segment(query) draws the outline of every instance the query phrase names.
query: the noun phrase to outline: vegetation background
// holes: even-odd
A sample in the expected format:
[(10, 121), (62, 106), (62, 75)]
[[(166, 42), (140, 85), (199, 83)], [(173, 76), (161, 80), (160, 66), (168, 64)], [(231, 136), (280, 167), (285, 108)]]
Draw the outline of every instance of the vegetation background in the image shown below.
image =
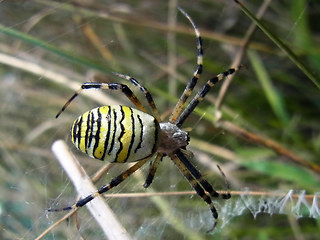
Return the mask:
[[(75, 201), (77, 194), (65, 173), (51, 152), (51, 144), (58, 139), (65, 139), (90, 176), (105, 163), (90, 159), (72, 148), (69, 137), (69, 128), (76, 117), (88, 110), (111, 102), (133, 106), (122, 94), (95, 91), (77, 98), (57, 121), (55, 115), (80, 84), (86, 81), (125, 82), (110, 73), (121, 72), (135, 77), (150, 90), (161, 113), (167, 118), (196, 67), (196, 50), (195, 37), (190, 24), (177, 10), (177, 4), (190, 14), (201, 32), (204, 42), (204, 72), (198, 84), (197, 90), (211, 77), (229, 68), (241, 49), (248, 29), (252, 22), (233, 0), (165, 1), (119, 1), (75, 0), (71, 1), (34, 0), (30, 1), (0, 1), (0, 8), (0, 117), (0, 239), (34, 239), (65, 213), (47, 213), (47, 208), (68, 206)], [(221, 84), (213, 89), (197, 110), (183, 126), (192, 130), (190, 147), (195, 153), (194, 163), (216, 189), (225, 190), (225, 185), (214, 165), (219, 164), (225, 172), (233, 190), (242, 192), (242, 197), (234, 193), (227, 215), (226, 202), (222, 200), (215, 202), (222, 221), (215, 233), (205, 234), (211, 226), (210, 212), (203, 200), (194, 195), (161, 197), (167, 204), (165, 209), (159, 207), (150, 197), (110, 198), (105, 199), (130, 235), (139, 239), (316, 239), (320, 229), (320, 219), (309, 218), (309, 208), (301, 209), (302, 217), (296, 218), (294, 213), (270, 214), (273, 198), (261, 196), (254, 197), (245, 190), (268, 192), (272, 196), (280, 192), (286, 194), (291, 188), (299, 193), (302, 189), (312, 196), (319, 191), (320, 121), (319, 73), (320, 69), (320, 4), (317, 0), (255, 1), (243, 2), (255, 14), (263, 4), (268, 4), (261, 21), (298, 56), (297, 61), (291, 61), (287, 54), (276, 46), (261, 29), (255, 32), (241, 61), (244, 67), (233, 79), (223, 98), (218, 96), (221, 91)], [(75, 218), (62, 222), (42, 239), (104, 239), (103, 233), (86, 209), (81, 209)], [(165, 159), (161, 164), (152, 187), (155, 192), (177, 192), (190, 190), (190, 187), (169, 159)], [(140, 193), (145, 191), (142, 186), (144, 180), (137, 174), (115, 189), (111, 193)], [(126, 167), (117, 165), (95, 185), (101, 186)], [(237, 203), (244, 203), (246, 198), (255, 207), (250, 210), (240, 209)], [(167, 218), (168, 214), (178, 218), (183, 230)], [(307, 74), (298, 68), (301, 63), (307, 66)], [(136, 90), (137, 95), (144, 101), (143, 95)], [(216, 98), (222, 102), (216, 109)], [(102, 94), (109, 97), (110, 101), (102, 98)], [(307, 75), (315, 76), (312, 82)], [(188, 234), (191, 230), (195, 235)]]

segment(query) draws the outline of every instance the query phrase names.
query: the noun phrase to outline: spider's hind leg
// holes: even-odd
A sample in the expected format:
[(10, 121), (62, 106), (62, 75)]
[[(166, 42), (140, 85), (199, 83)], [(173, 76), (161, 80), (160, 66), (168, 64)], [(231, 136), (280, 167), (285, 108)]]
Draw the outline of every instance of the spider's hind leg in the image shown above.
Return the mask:
[(230, 189), (230, 184), (221, 168), (218, 164), (217, 167), (223, 177), (224, 178), (227, 191), (227, 193), (220, 193), (221, 197), (224, 199), (229, 199), (231, 198)]
[(169, 156), (175, 164), (179, 169), (181, 172), (189, 182), (190, 184), (201, 198), (208, 204), (214, 219), (214, 225), (207, 231), (209, 232), (213, 230), (216, 227), (218, 218), (218, 213), (212, 201), (210, 196), (206, 193), (203, 186), (201, 186), (193, 175), (185, 165), (180, 159), (177, 154), (173, 154)]
[(189, 151), (180, 149), (176, 151), (176, 155), (193, 176), (210, 195), (211, 196), (216, 198), (227, 199), (231, 198), (231, 196), (229, 192), (229, 184), (227, 180), (225, 175), (219, 166), (217, 165), (219, 170), (224, 178), (225, 180), (228, 192), (226, 193), (219, 193), (213, 189), (211, 185), (202, 175), (191, 163), (188, 159), (188, 154), (184, 153)]

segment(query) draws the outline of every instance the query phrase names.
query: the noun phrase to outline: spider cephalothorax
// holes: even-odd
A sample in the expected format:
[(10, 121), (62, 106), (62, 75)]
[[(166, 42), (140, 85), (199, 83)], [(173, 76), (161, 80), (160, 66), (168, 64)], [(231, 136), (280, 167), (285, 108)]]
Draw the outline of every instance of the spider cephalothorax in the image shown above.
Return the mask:
[(190, 138), (189, 137), (189, 133), (186, 133), (188, 132), (182, 130), (174, 124), (169, 122), (163, 122), (165, 123), (160, 123), (160, 142), (158, 147), (157, 152), (167, 154), (167, 155), (171, 154), (180, 148), (185, 148), (189, 143)]

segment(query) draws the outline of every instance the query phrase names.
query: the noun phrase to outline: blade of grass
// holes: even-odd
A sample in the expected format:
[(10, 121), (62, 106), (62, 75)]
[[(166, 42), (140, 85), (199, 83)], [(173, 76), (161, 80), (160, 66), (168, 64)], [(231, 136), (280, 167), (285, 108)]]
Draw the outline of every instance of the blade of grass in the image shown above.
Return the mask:
[(287, 180), (297, 185), (296, 188), (307, 189), (305, 190), (317, 188), (319, 185), (319, 181), (314, 177), (305, 169), (298, 166), (290, 165), (285, 163), (266, 161), (246, 161), (242, 163), (248, 168), (259, 172), (264, 173), (277, 178)]
[(284, 125), (288, 123), (289, 119), (287, 112), (282, 100), (281, 96), (278, 91), (274, 88), (270, 78), (266, 70), (263, 65), (263, 63), (256, 52), (252, 50), (251, 50), (249, 51), (248, 52), (248, 56), (259, 80), (268, 101), (273, 111), (278, 118)]
[(292, 19), (296, 19), (294, 26), (293, 25), (295, 32), (294, 37), (295, 45), (299, 47), (304, 50), (307, 58), (313, 67), (320, 69), (320, 62), (319, 49), (314, 42), (312, 37), (312, 32), (310, 28), (310, 23), (308, 17), (308, 5), (309, 3), (305, 0), (294, 0), (291, 5), (291, 9)]
[(294, 53), (290, 48), (277, 37), (259, 20), (239, 1), (238, 0), (234, 0), (240, 7), (243, 12), (254, 22), (255, 22), (260, 29), (277, 45), (280, 49), (284, 51), (289, 58), (294, 62), (314, 84), (320, 89), (320, 81), (318, 78), (309, 67), (302, 62)]
[(106, 65), (102, 65), (95, 61), (72, 53), (58, 48), (46, 42), (32, 36), (19, 31), (9, 27), (3, 26), (5, 25), (0, 24), (0, 32), (11, 36), (15, 38), (20, 39), (33, 45), (44, 49), (59, 56), (63, 57), (71, 61), (76, 63), (81, 64), (89, 68), (93, 68), (94, 69), (99, 70), (105, 73), (109, 73), (112, 72), (110, 68)]

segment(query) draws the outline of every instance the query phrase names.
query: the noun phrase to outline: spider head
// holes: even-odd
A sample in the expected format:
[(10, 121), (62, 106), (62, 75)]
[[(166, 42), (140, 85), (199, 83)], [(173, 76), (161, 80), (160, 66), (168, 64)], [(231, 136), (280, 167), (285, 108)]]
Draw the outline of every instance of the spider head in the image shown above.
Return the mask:
[(160, 143), (158, 148), (158, 152), (163, 153), (168, 155), (180, 148), (185, 148), (189, 143), (190, 138), (188, 132), (182, 130), (174, 124), (173, 124), (169, 122), (164, 122), (166, 123), (160, 123)]

